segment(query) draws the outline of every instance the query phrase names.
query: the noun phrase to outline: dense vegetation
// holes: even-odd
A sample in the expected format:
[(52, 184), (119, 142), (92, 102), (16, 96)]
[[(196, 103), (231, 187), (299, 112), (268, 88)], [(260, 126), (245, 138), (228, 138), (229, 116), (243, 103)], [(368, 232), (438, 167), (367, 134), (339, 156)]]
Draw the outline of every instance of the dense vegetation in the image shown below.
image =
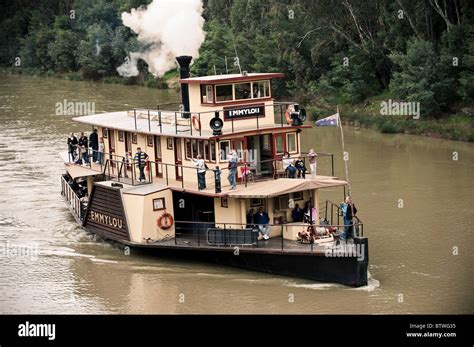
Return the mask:
[[(226, 72), (226, 58), (228, 72), (240, 71), (234, 60), (237, 52), (242, 70), (265, 72), (285, 72), (287, 79), (274, 83), (279, 98), (294, 98), (307, 105), (314, 105), (312, 111), (317, 117), (333, 111), (335, 104), (361, 106), (360, 114), (378, 116), (381, 97), (421, 103), (421, 114), (424, 118), (457, 117), (466, 129), (446, 137), (473, 140), (472, 103), (474, 92), (474, 29), (472, 0), (366, 0), (204, 0), (207, 38), (200, 51), (200, 57), (193, 66), (193, 73), (200, 75)], [(21, 0), (5, 0), (1, 14), (0, 64), (15, 67), (15, 57), (21, 57), (21, 68), (45, 72), (65, 73), (73, 78), (121, 80), (127, 83), (163, 86), (163, 81), (148, 74), (146, 64), (141, 61), (140, 76), (126, 79), (118, 76), (116, 69), (129, 51), (137, 51), (140, 47), (134, 34), (120, 22), (120, 14), (151, 0), (45, 0), (41, 1)], [(390, 125), (386, 125), (386, 118), (372, 117), (381, 129), (391, 133), (407, 129), (406, 119), (392, 120)], [(75, 18), (71, 18), (69, 10), (74, 10)], [(371, 121), (359, 119), (363, 125)]]

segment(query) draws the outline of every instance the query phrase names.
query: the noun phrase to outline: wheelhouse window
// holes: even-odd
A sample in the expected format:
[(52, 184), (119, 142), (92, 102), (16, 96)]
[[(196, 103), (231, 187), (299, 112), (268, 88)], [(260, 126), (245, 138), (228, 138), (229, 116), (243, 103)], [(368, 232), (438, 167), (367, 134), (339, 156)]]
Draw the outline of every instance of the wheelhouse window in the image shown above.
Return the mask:
[(204, 103), (214, 103), (213, 85), (201, 85), (201, 102)]
[(239, 83), (241, 84), (236, 84), (234, 85), (235, 91), (235, 100), (249, 99), (251, 96), (251, 83)]
[(287, 151), (290, 153), (297, 153), (297, 137), (296, 133), (287, 133), (286, 135)]
[(220, 85), (216, 86), (216, 100), (219, 102), (228, 101), (232, 101), (233, 99), (233, 86), (234, 85), (231, 84), (227, 85)]
[(259, 98), (265, 98), (270, 97), (270, 81), (268, 80), (264, 80), (266, 81), (262, 81), (254, 82), (252, 84), (252, 96), (254, 99)]

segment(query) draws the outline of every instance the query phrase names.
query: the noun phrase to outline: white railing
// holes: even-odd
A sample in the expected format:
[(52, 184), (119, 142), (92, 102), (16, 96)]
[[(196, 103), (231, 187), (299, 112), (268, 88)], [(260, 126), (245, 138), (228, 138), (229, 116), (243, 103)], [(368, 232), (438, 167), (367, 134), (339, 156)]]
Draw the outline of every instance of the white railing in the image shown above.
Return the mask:
[(61, 193), (64, 197), (70, 204), (71, 211), (72, 211), (77, 218), (81, 219), (81, 202), (79, 198), (72, 188), (62, 175), (61, 177), (61, 186), (62, 190)]

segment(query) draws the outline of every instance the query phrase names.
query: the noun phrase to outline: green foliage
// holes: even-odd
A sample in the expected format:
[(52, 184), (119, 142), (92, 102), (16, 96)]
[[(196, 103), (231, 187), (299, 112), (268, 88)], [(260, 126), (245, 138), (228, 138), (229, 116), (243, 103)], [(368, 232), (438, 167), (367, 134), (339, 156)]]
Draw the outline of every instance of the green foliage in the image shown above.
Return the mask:
[(407, 101), (420, 102), (422, 115), (435, 116), (440, 115), (443, 111), (447, 111), (450, 104), (456, 100), (456, 82), (451, 61), (447, 55), (440, 55), (437, 51), (433, 43), (420, 39), (415, 39), (408, 42), (407, 52), (404, 54), (392, 54), (391, 59), (400, 67), (400, 71), (395, 72), (390, 88), (396, 96), (402, 98)]

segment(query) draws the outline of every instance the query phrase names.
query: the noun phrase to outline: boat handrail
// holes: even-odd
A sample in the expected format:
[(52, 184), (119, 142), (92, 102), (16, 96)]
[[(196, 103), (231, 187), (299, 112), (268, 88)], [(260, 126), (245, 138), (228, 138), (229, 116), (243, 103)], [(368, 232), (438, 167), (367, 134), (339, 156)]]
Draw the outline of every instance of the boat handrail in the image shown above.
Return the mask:
[(71, 211), (72, 211), (74, 215), (79, 219), (77, 220), (82, 220), (83, 218), (83, 214), (82, 203), (79, 197), (73, 189), (66, 180), (64, 176), (62, 174), (61, 179), (61, 194), (70, 204)]
[[(243, 231), (251, 229), (257, 229), (259, 224), (251, 223), (220, 222), (178, 221), (175, 221), (175, 233), (174, 244), (179, 245), (181, 239), (187, 240), (191, 239), (196, 241), (198, 246), (208, 246), (207, 240), (203, 236), (209, 229), (216, 230), (223, 230), (233, 232), (232, 236), (236, 236), (239, 231)], [(268, 249), (291, 250), (295, 250), (295, 245), (303, 247), (296, 250), (313, 252), (315, 243), (300, 242), (298, 245), (295, 240), (286, 240), (283, 236), (289, 227), (300, 227), (306, 231), (310, 226), (314, 228), (335, 228), (339, 231), (345, 227), (345, 225), (312, 224), (308, 223), (283, 223), (279, 224), (265, 224), (272, 228), (281, 228), (281, 242), (270, 245), (264, 243), (263, 246)], [(363, 229), (363, 224), (359, 223), (355, 223), (353, 227), (357, 231)], [(237, 246), (237, 242), (226, 242), (224, 237), (224, 246)], [(260, 242), (264, 242), (257, 239), (256, 246), (260, 247)], [(186, 230), (192, 230), (192, 232), (180, 232), (181, 229)], [(332, 238), (328, 233), (326, 237)], [(307, 250), (305, 246), (311, 246)], [(357, 236), (361, 236), (359, 233)], [(333, 236), (332, 240), (335, 240)]]
[[(186, 183), (184, 179), (184, 169), (190, 169), (196, 172), (191, 182), (193, 186), (197, 183), (197, 167), (187, 165), (148, 160), (148, 175), (146, 175), (146, 182), (139, 182), (138, 165), (133, 156), (124, 156), (109, 152), (102, 152), (102, 157), (106, 160), (93, 164), (91, 160), (85, 165), (90, 169), (102, 174), (112, 180), (126, 183), (127, 179), (131, 179), (131, 185), (137, 185), (145, 183), (153, 183), (153, 177), (164, 178), (168, 186), (170, 179), (169, 169), (180, 170), (183, 176), (179, 181), (182, 189), (186, 188)], [(239, 160), (238, 167), (243, 168), (244, 173), (255, 171), (257, 165), (261, 164), (271, 163), (273, 172), (271, 172), (266, 176), (269, 178), (278, 179), (278, 174), (277, 163), (281, 162), (281, 158), (275, 159), (261, 160), (256, 163), (246, 160)], [(247, 187), (251, 178), (248, 174), (241, 174), (241, 182)], [(320, 156), (326, 156), (331, 157), (331, 175), (334, 176), (334, 154), (323, 154)], [(230, 169), (227, 167), (222, 167), (219, 169), (223, 172)], [(88, 148), (89, 158), (92, 158), (91, 152), (91, 148)], [(128, 171), (131, 171), (131, 177), (128, 177)], [(223, 187), (227, 182), (222, 181)], [(220, 164), (216, 162), (211, 164), (219, 165)], [(68, 161), (72, 164), (70, 156)], [(213, 171), (212, 168), (205, 171)], [(210, 166), (211, 163), (207, 162)]]
[[(128, 112), (133, 112), (135, 128), (138, 132), (137, 117), (137, 112), (144, 112), (148, 119), (148, 131), (151, 132), (151, 117), (157, 116), (158, 125), (160, 130), (160, 134), (163, 133), (163, 114), (172, 115), (173, 118), (170, 124), (174, 125), (174, 131), (176, 135), (183, 132), (189, 132), (192, 137), (193, 133), (193, 128), (192, 117), (197, 115), (199, 123), (201, 125), (201, 115), (210, 114), (217, 114), (221, 115), (224, 111), (221, 109), (215, 109), (207, 111), (195, 111), (173, 110), (168, 110), (162, 109), (163, 106), (176, 105), (181, 105), (178, 103), (169, 103), (156, 105), (156, 109), (136, 108)], [(295, 104), (294, 102), (275, 101), (270, 104), (265, 104), (264, 107), (270, 107), (277, 108), (279, 111), (280, 126), (282, 127), (288, 124), (286, 120), (285, 112), (290, 105)], [(259, 121), (260, 115), (246, 117), (249, 119), (255, 119), (257, 130), (261, 128)], [(247, 108), (249, 106), (241, 106), (243, 107), (226, 108), (226, 111), (239, 110)], [(234, 118), (231, 118), (231, 133), (235, 133)], [(202, 136), (202, 126), (198, 130), (194, 129), (196, 131)], [(183, 119), (186, 124), (179, 124)], [(180, 129), (185, 126), (185, 129)]]

